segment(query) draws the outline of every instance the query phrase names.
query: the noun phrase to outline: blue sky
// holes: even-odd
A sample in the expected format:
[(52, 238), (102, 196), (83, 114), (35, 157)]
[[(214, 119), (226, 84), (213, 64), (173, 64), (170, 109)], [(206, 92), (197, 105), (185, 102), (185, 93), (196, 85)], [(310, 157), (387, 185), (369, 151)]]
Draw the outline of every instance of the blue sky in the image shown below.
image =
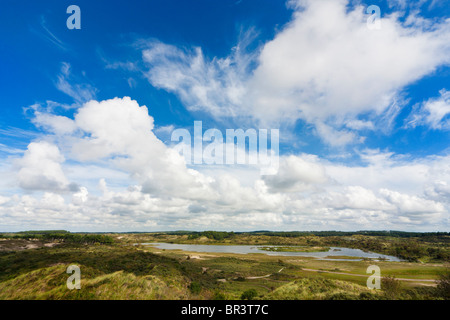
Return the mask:
[[(296, 1), (247, 0), (235, 1), (49, 1), (5, 1), (0, 14), (0, 147), (0, 231), (53, 228), (77, 231), (186, 230), (336, 230), (387, 229), (448, 232), (450, 200), (450, 7), (447, 0), (424, 0), (348, 1), (344, 0)], [(265, 176), (252, 166), (225, 165), (221, 166), (182, 164), (172, 152), (171, 132), (178, 127), (192, 130), (194, 122), (201, 120), (205, 129), (280, 129), (280, 166), (277, 174)], [(77, 4), (81, 10), (81, 30), (69, 30), (66, 25), (68, 5)], [(370, 4), (380, 6), (381, 29), (370, 30), (366, 22), (370, 15), (365, 11)]]

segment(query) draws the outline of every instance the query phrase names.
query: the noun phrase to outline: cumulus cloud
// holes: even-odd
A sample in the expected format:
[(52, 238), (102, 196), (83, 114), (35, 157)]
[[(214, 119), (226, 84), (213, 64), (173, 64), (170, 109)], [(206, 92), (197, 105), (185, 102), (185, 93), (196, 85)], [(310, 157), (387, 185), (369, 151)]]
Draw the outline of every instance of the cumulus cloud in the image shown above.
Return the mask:
[(443, 205), (434, 201), (425, 199), (419, 197), (402, 194), (398, 192), (384, 189), (380, 190), (380, 192), (388, 201), (396, 206), (399, 212), (413, 216), (417, 214), (432, 213), (442, 213), (446, 211)]
[(279, 170), (276, 175), (268, 175), (263, 177), (264, 181), (272, 192), (295, 192), (307, 190), (313, 186), (327, 182), (327, 178), (324, 167), (319, 163), (316, 157), (309, 155), (304, 155), (301, 157), (292, 155), (287, 157), (283, 157), (281, 161)]
[[(397, 113), (392, 111), (399, 106), (400, 93), (404, 87), (433, 72), (437, 67), (450, 64), (450, 24), (447, 20), (427, 26), (427, 20), (411, 13), (406, 22), (401, 22), (396, 14), (388, 15), (381, 18), (381, 30), (370, 30), (367, 26), (368, 17), (363, 6), (357, 5), (348, 10), (348, 0), (300, 0), (289, 2), (294, 9), (293, 19), (272, 39), (253, 52), (246, 52), (240, 42), (228, 57), (210, 59), (203, 55), (201, 48), (196, 48), (190, 51), (159, 42), (151, 42), (150, 48), (143, 50), (143, 58), (148, 67), (147, 77), (151, 84), (177, 94), (188, 109), (206, 111), (219, 120), (226, 116), (250, 119), (264, 125), (284, 123), (289, 124), (301, 119), (315, 126), (317, 134), (326, 142), (332, 145), (343, 145), (359, 141), (359, 130), (373, 129), (372, 120), (391, 122)], [(372, 118), (364, 121), (357, 118), (363, 114)]]
[[(184, 158), (155, 136), (153, 119), (148, 113), (148, 109), (129, 97), (98, 101), (93, 100), (82, 105), (72, 118), (50, 117), (55, 125), (43, 127), (48, 129), (48, 139), (30, 143), (22, 158), (16, 160), (18, 185), (34, 195), (0, 197), (0, 223), (13, 229), (22, 220), (21, 226), (42, 225), (64, 228), (72, 226), (72, 230), (108, 230), (219, 229), (251, 230), (256, 228), (285, 229), (393, 229), (435, 230), (449, 227), (446, 218), (449, 209), (450, 161), (448, 155), (416, 159), (377, 150), (363, 150), (358, 154), (363, 164), (355, 165), (326, 161), (317, 156), (306, 154), (280, 156), (278, 174), (271, 176), (260, 176), (258, 168), (244, 168), (233, 166), (198, 166), (191, 168), (186, 165)], [(59, 121), (72, 124), (74, 130), (68, 130), (60, 140), (54, 138)], [(42, 113), (38, 113), (35, 117), (41, 119)]]
[(139, 106), (137, 102), (126, 97), (112, 99), (99, 102), (93, 100), (83, 105), (75, 116), (75, 122), (78, 129), (84, 132), (85, 136), (73, 142), (72, 151), (72, 156), (80, 161), (95, 161), (107, 159), (115, 166), (127, 172), (142, 185), (144, 191), (149, 193), (166, 194), (173, 196), (185, 195), (193, 198), (202, 197), (211, 192), (207, 187), (208, 179), (196, 171), (187, 168), (183, 158), (175, 151), (169, 148), (153, 134), (154, 125), (153, 119), (148, 113), (147, 106)]
[(446, 203), (450, 203), (450, 184), (446, 181), (441, 180), (437, 180), (429, 186), (427, 187), (426, 192), (427, 197), (431, 198), (432, 199)]
[[(254, 104), (263, 116), (276, 117), (280, 115), (306, 119), (313, 123), (324, 123), (338, 128), (357, 115), (369, 112), (380, 115), (392, 104), (395, 97), (403, 87), (434, 71), (437, 66), (449, 63), (449, 44), (450, 30), (448, 22), (435, 26), (435, 31), (426, 31), (416, 28), (403, 26), (394, 15), (381, 18), (381, 30), (369, 30), (366, 25), (367, 17), (362, 6), (357, 6), (349, 12), (346, 7), (347, 1), (324, 1), (297, 1), (299, 10), (295, 12), (293, 21), (271, 41), (265, 45), (259, 58), (260, 63), (252, 80), (252, 85), (259, 89)], [(349, 134), (343, 131), (344, 136)]]
[(37, 110), (34, 113), (33, 123), (38, 127), (42, 128), (49, 132), (59, 135), (71, 134), (76, 130), (76, 126), (73, 120), (69, 119), (69, 118), (44, 112), (41, 112)]
[(20, 168), (18, 172), (18, 183), (23, 189), (30, 190), (51, 190), (55, 191), (76, 190), (77, 186), (74, 184), (70, 184), (65, 175), (61, 166), (64, 161), (64, 157), (60, 152), (57, 146), (45, 141), (43, 141), (30, 143), (22, 158), (16, 161), (16, 163)]

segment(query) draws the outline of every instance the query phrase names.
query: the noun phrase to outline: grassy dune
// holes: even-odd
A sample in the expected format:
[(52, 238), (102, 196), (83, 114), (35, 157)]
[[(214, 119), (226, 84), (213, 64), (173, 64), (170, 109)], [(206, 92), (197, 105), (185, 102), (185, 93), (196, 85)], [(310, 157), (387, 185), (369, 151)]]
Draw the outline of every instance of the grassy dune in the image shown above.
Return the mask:
[(13, 279), (0, 283), (0, 299), (20, 299), (31, 300), (50, 299), (54, 300), (65, 299), (83, 299), (122, 300), (129, 299), (133, 300), (154, 299), (185, 299), (189, 297), (189, 293), (186, 289), (182, 289), (172, 286), (168, 286), (167, 283), (154, 276), (137, 276), (133, 274), (122, 271), (115, 272), (98, 276), (92, 276), (96, 272), (88, 272), (89, 268), (81, 265), (79, 269), (83, 270), (82, 289), (78, 290), (68, 290), (66, 286), (66, 281), (68, 277), (66, 270), (69, 265), (58, 265), (29, 272), (21, 275)]
[(278, 288), (271, 293), (270, 293), (264, 298), (279, 300), (347, 300), (351, 299), (354, 300), (381, 299), (382, 295), (375, 291), (369, 289), (363, 286), (343, 281), (320, 278), (303, 278), (289, 283)]

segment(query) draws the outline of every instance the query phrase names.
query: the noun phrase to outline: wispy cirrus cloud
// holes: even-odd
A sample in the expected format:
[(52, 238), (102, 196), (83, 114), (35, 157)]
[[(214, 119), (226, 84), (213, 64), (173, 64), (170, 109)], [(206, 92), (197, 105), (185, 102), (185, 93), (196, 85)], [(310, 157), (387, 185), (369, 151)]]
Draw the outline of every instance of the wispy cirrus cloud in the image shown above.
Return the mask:
[(409, 116), (405, 121), (406, 122), (405, 126), (407, 127), (426, 126), (431, 129), (436, 130), (450, 130), (450, 92), (443, 88), (440, 92), (440, 97), (431, 98), (424, 102), (416, 105), (412, 112)]
[(242, 106), (244, 96), (247, 92), (246, 83), (257, 57), (257, 52), (250, 52), (247, 48), (257, 34), (252, 29), (242, 33), (236, 46), (232, 48), (231, 54), (224, 58), (207, 59), (204, 55), (201, 48), (184, 49), (154, 40), (141, 42), (143, 60), (148, 68), (145, 74), (148, 80), (153, 86), (167, 90), (176, 94), (190, 111), (206, 111), (217, 119), (225, 117), (230, 118), (246, 116), (245, 110)]
[(61, 73), (57, 77), (56, 85), (57, 89), (61, 91), (69, 96), (79, 105), (90, 100), (94, 99), (97, 91), (92, 85), (84, 83), (73, 83), (74, 79), (71, 72), (71, 66), (68, 62), (63, 62), (61, 66)]
[(64, 51), (68, 51), (69, 50), (69, 46), (58, 37), (51, 31), (47, 25), (47, 21), (45, 17), (44, 15), (40, 16), (40, 26), (43, 30), (37, 30), (31, 27), (31, 31), (43, 38), (57, 48)]

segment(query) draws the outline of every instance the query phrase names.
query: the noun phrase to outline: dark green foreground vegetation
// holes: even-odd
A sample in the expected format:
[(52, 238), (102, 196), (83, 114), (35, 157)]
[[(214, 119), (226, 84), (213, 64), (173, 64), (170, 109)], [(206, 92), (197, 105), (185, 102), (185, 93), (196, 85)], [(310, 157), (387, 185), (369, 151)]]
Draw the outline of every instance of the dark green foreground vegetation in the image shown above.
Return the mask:
[[(444, 260), (429, 255), (429, 248), (439, 248), (446, 253), (448, 235), (435, 235), (425, 241), (412, 237), (407, 240), (416, 242), (419, 247), (424, 249), (420, 256), (434, 263), (406, 262), (378, 262), (383, 272), (382, 290), (371, 290), (366, 287), (365, 270), (371, 261), (320, 261), (313, 259), (296, 259), (263, 255), (205, 254), (200, 257), (196, 254), (177, 251), (159, 251), (155, 248), (132, 245), (142, 240), (155, 239), (162, 241), (207, 243), (211, 240), (215, 243), (232, 244), (229, 238), (209, 238), (204, 235), (189, 239), (189, 234), (75, 234), (51, 231), (47, 232), (29, 232), (3, 235), (0, 242), (0, 299), (221, 299), (355, 299), (362, 300), (385, 299), (449, 299), (449, 272)], [(289, 244), (321, 246), (325, 242), (337, 241), (341, 236), (320, 237), (315, 235), (288, 237), (248, 234), (233, 234), (234, 243), (264, 243), (269, 238), (277, 242), (288, 239)], [(67, 267), (74, 264), (81, 268), (81, 290), (67, 290), (66, 283), (69, 276), (66, 272)], [(400, 245), (405, 238), (389, 238), (382, 236), (352, 235), (349, 239), (353, 237), (371, 244), (376, 243)], [(418, 283), (398, 281), (401, 278), (428, 279), (436, 279), (437, 283), (429, 282), (425, 286)], [(23, 249), (20, 242), (37, 244), (31, 249)], [(330, 272), (312, 272), (312, 268)], [(351, 274), (364, 275), (358, 277)]]

